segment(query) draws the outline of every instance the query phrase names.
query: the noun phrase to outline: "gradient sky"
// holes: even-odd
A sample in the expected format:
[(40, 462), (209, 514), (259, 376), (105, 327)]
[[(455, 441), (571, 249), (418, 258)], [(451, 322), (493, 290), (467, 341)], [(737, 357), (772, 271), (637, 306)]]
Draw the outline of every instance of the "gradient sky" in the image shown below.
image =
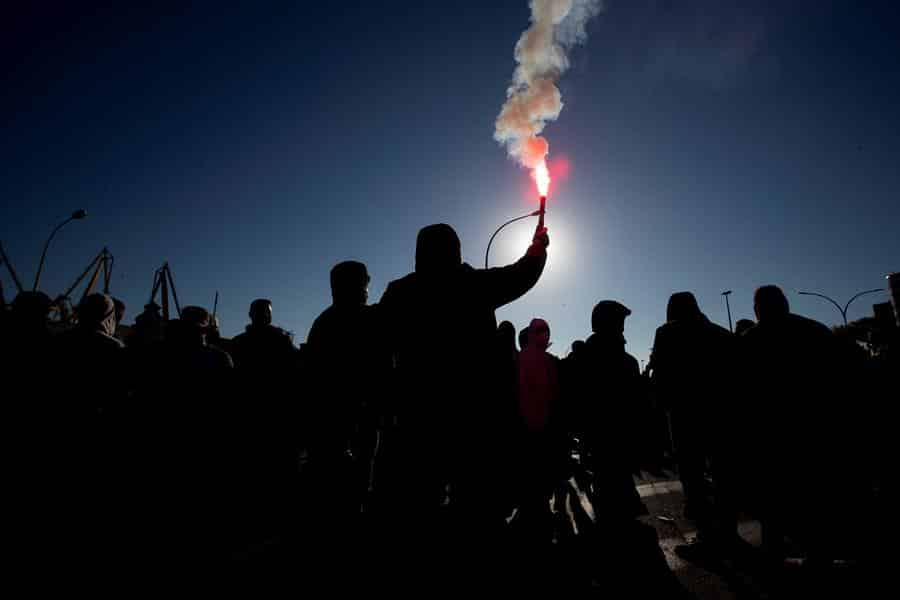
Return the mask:
[[(277, 322), (303, 340), (314, 317), (329, 304), (328, 271), (339, 260), (366, 261), (372, 276), (371, 299), (378, 300), (388, 281), (411, 271), (417, 229), (432, 222), (448, 222), (460, 232), (465, 260), (478, 267), (491, 232), (503, 221), (537, 207), (531, 181), (492, 139), (493, 125), (514, 67), (512, 49), (528, 20), (527, 0), (481, 2), (255, 2), (126, 7), (116, 3), (39, 3), (22, 14), (3, 8), (0, 53), (3, 68), (0, 235), (23, 280), (32, 281), (43, 242), (53, 225), (80, 206), (91, 216), (62, 230), (51, 249), (41, 287), (53, 296), (64, 290), (104, 244), (117, 256), (112, 292), (128, 303), (128, 323), (148, 299), (154, 268), (170, 261), (182, 303), (210, 306), (217, 289), (223, 333), (233, 336), (245, 326), (248, 303), (255, 297), (272, 298)], [(728, 323), (720, 292), (731, 288), (734, 319), (752, 316), (752, 291), (762, 283), (783, 285), (795, 311), (833, 325), (841, 315), (823, 300), (795, 295), (799, 289), (821, 291), (843, 301), (859, 290), (883, 286), (886, 273), (900, 269), (900, 10), (895, 2), (608, 0), (606, 11), (590, 24), (588, 44), (576, 50), (561, 86), (565, 106), (559, 121), (548, 126), (552, 162), (568, 165), (568, 176), (556, 182), (547, 219), (551, 240), (549, 265), (536, 289), (497, 315), (523, 327), (535, 315), (549, 320), (557, 354), (590, 332), (590, 308), (602, 298), (618, 299), (634, 310), (625, 330), (630, 352), (645, 360), (671, 292), (692, 289), (710, 319)], [(492, 264), (513, 260), (525, 250), (533, 225), (520, 222), (501, 233), (492, 250)], [(861, 298), (850, 311), (850, 318), (865, 316), (884, 295)], [(4, 270), (0, 275), (8, 298), (12, 284)]]

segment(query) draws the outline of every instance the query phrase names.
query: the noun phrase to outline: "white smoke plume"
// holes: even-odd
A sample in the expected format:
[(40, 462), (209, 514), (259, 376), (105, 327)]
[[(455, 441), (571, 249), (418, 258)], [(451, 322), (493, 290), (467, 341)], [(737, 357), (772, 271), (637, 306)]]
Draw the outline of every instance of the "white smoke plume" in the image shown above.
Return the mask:
[(544, 162), (549, 150), (548, 142), (541, 134), (547, 122), (559, 118), (563, 105), (556, 83), (569, 66), (567, 52), (573, 46), (586, 40), (585, 23), (603, 9), (602, 0), (530, 0), (531, 25), (522, 35), (516, 44), (514, 54), (517, 65), (511, 84), (507, 91), (507, 99), (496, 121), (494, 138), (507, 147), (509, 154), (525, 167), (532, 169)]

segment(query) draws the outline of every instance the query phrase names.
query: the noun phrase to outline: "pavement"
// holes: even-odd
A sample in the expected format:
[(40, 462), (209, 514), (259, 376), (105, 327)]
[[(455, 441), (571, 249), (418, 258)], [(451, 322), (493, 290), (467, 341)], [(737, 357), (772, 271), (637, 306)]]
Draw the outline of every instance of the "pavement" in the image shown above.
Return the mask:
[[(683, 517), (684, 493), (678, 479), (648, 477), (635, 480), (636, 486), (649, 514), (640, 520), (655, 529), (660, 547), (668, 565), (683, 587), (700, 600), (715, 599), (738, 600), (780, 598), (808, 598), (831, 597), (866, 598), (885, 597), (894, 586), (887, 574), (851, 561), (839, 561), (814, 568), (798, 553), (782, 563), (764, 562), (761, 548), (761, 529), (758, 521), (744, 517), (739, 521), (738, 534), (752, 547), (758, 550), (759, 560), (737, 562), (729, 559), (714, 560), (705, 565), (691, 564), (674, 553), (677, 546), (691, 542), (697, 535), (694, 525)], [(580, 505), (596, 524), (597, 520), (586, 496), (579, 491)], [(829, 523), (823, 523), (821, 527), (828, 528)], [(827, 493), (827, 486), (823, 486), (823, 493)]]

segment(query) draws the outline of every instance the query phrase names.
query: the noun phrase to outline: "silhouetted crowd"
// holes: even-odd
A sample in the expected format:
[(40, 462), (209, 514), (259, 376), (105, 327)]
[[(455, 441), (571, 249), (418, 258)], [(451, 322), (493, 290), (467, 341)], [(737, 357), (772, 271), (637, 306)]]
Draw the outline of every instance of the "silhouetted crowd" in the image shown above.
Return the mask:
[[(9, 445), (8, 542), (21, 569), (86, 580), (129, 572), (135, 581), (156, 581), (180, 573), (191, 577), (268, 573), (326, 585), (333, 594), (364, 589), (406, 589), (429, 595), (450, 589), (561, 590), (554, 573), (565, 572), (569, 586), (588, 585), (613, 576), (644, 593), (684, 594), (669, 571), (636, 485), (636, 476), (676, 471), (685, 495), (685, 516), (697, 526), (697, 539), (676, 551), (692, 563), (724, 557), (777, 563), (799, 546), (812, 563), (879, 558), (878, 522), (893, 495), (887, 405), (896, 398), (897, 350), (874, 361), (856, 347), (843, 345), (826, 326), (792, 313), (780, 288), (763, 285), (753, 296), (757, 322), (741, 321), (736, 335), (708, 320), (689, 291), (672, 294), (646, 370), (625, 349), (624, 327), (631, 311), (618, 301), (602, 300), (593, 308), (590, 333), (562, 358), (550, 354), (551, 326), (539, 317), (518, 333), (510, 322), (496, 323), (495, 310), (521, 297), (540, 280), (550, 239), (541, 229), (523, 256), (510, 266), (478, 270), (462, 262), (459, 238), (451, 227), (438, 223), (418, 232), (414, 272), (390, 282), (378, 304), (368, 304), (369, 274), (362, 262), (341, 262), (331, 270), (332, 305), (319, 314), (300, 348), (273, 321), (272, 301), (253, 300), (245, 333), (223, 339), (207, 309), (185, 306), (177, 319), (165, 320), (152, 302), (137, 318), (127, 337), (119, 339), (125, 306), (107, 295), (89, 294), (77, 307), (77, 326), (53, 335), (47, 323), (52, 301), (41, 292), (21, 292), (2, 317), (2, 359)], [(739, 514), (762, 523), (763, 548), (752, 548), (738, 535)]]

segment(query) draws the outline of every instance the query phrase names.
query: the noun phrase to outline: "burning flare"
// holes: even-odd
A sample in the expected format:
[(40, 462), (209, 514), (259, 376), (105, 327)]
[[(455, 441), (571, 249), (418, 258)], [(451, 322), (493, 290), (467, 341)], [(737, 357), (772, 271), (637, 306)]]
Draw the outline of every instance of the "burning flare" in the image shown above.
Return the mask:
[(495, 139), (506, 146), (509, 155), (524, 167), (531, 169), (541, 195), (546, 195), (550, 179), (546, 163), (549, 147), (547, 140), (541, 135), (547, 122), (558, 119), (563, 105), (556, 82), (569, 66), (567, 51), (573, 46), (586, 40), (585, 25), (589, 19), (599, 13), (602, 8), (602, 0), (530, 0), (531, 25), (521, 36), (515, 47), (514, 55), (517, 65), (507, 92), (507, 98), (495, 123)]
[(547, 160), (541, 160), (535, 167), (532, 172), (532, 175), (537, 185), (537, 188), (540, 196), (547, 197), (551, 180), (546, 161)]

